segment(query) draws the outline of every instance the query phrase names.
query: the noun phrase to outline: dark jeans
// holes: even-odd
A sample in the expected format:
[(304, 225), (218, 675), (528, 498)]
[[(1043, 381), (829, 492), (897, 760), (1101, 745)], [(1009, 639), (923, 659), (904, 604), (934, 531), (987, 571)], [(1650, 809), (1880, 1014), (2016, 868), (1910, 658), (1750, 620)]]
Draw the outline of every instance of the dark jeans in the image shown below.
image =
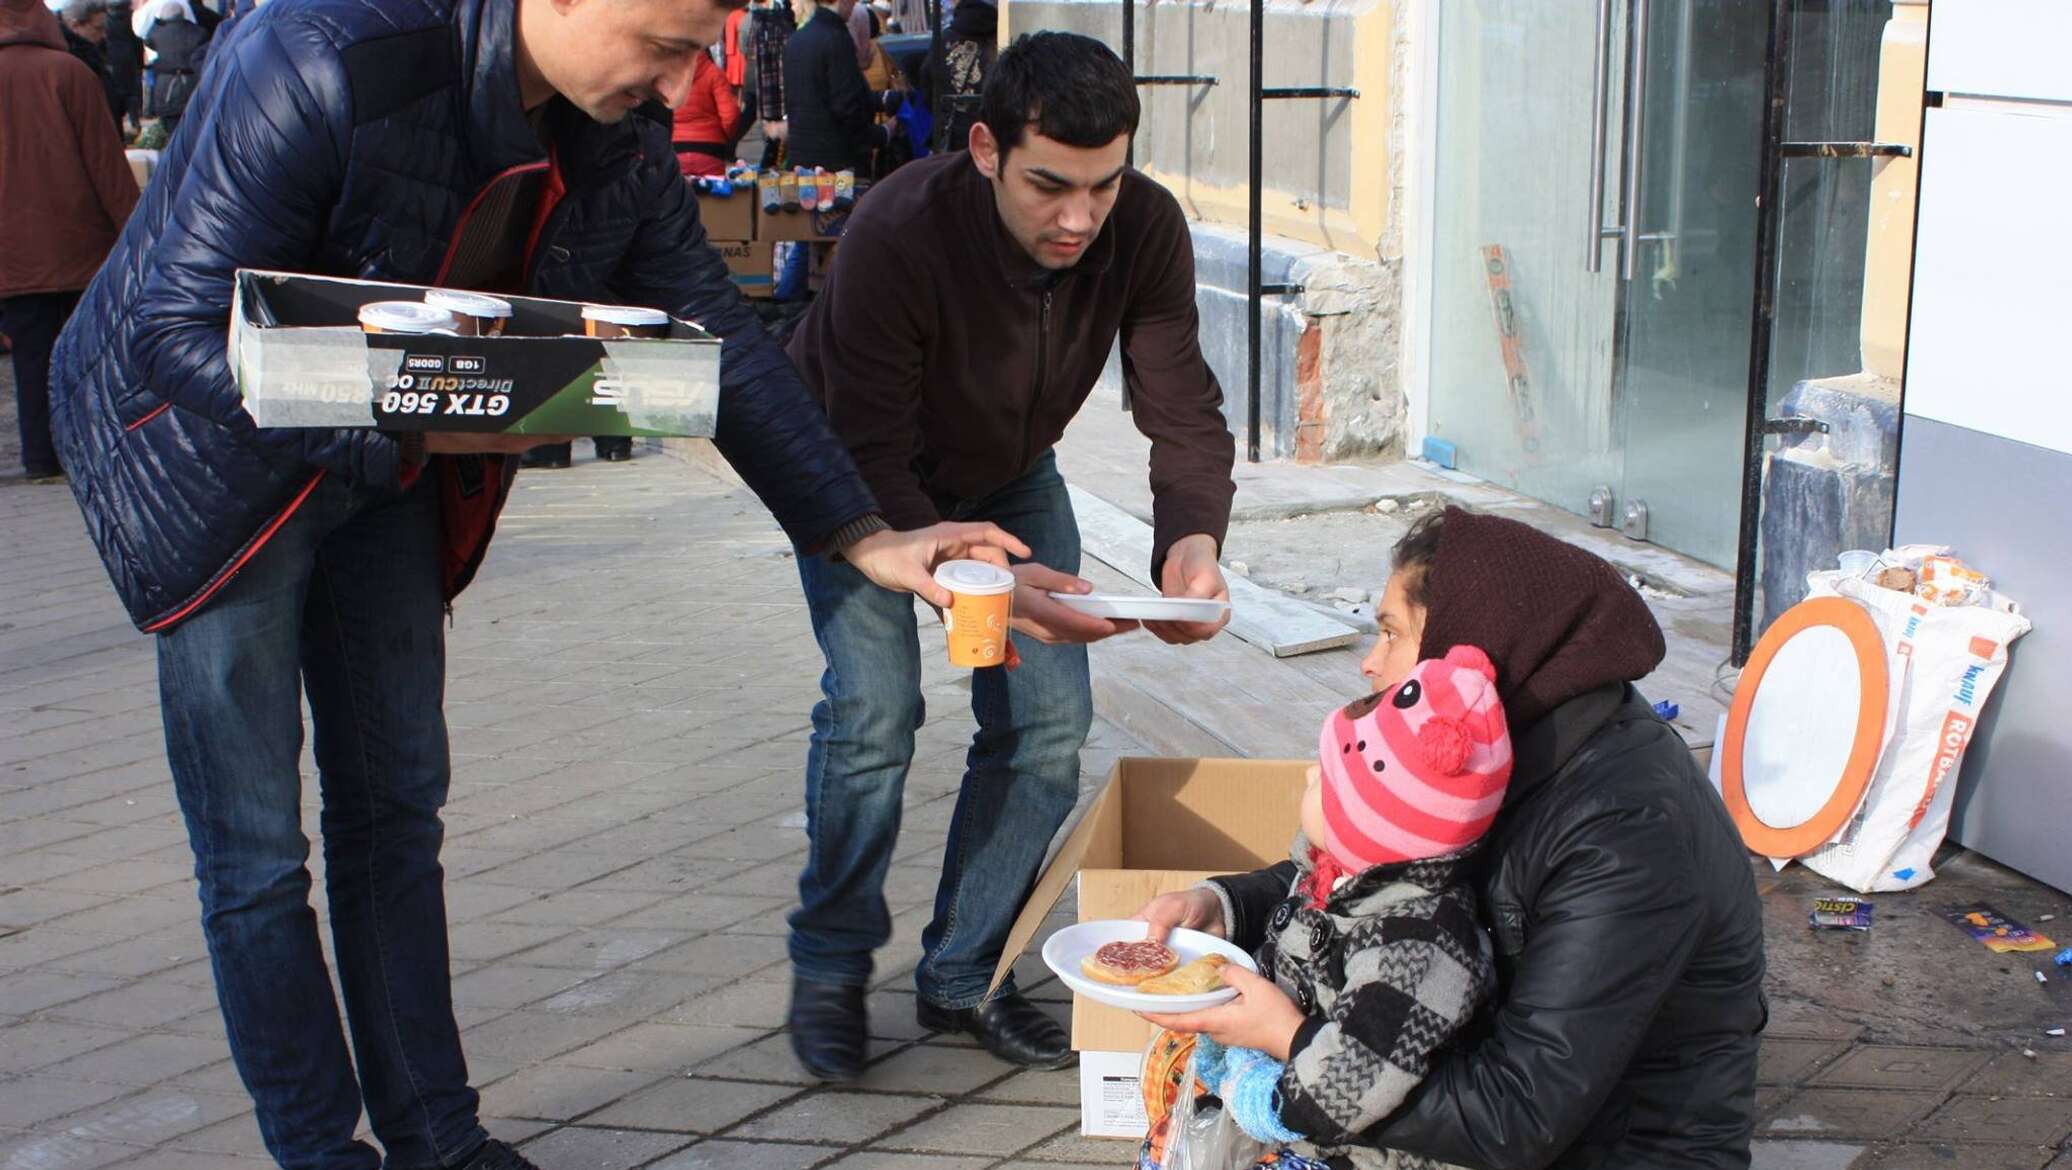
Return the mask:
[[(913, 757), (915, 732), (925, 721), (914, 599), (876, 586), (848, 563), (803, 556), (798, 561), (815, 633), (824, 654), (823, 699), (814, 707), (806, 776), (809, 858), (799, 883), (801, 905), (791, 916), (790, 953), (796, 975), (807, 980), (852, 985), (869, 982), (873, 951), (889, 939), (892, 924), (882, 891), (900, 826), (904, 782)], [(1092, 704), (1085, 646), (1047, 645), (1017, 635), (1018, 669), (984, 668), (972, 674), (972, 709), (978, 725), (951, 823), (933, 919), (924, 932), (916, 982), (921, 997), (944, 1006), (966, 1007), (982, 1001), (1014, 920), (1032, 887), (1047, 846), (1077, 801), (1081, 749), (1091, 726)], [(1035, 561), (1076, 574), (1080, 560), (1079, 535), (1066, 487), (1048, 453), (1028, 473), (988, 498), (951, 509), (946, 519), (993, 521), (1031, 546)]]
[(48, 386), (49, 366), (54, 343), (81, 296), (79, 291), (22, 295), (0, 300), (0, 318), (11, 341), (19, 429), (24, 468), (30, 477), (54, 475), (61, 470), (51, 437)]
[[(370, 1170), (385, 1163), (354, 1134), (363, 1105), (391, 1168), (454, 1165), (484, 1141), (451, 1006), (439, 815), (449, 783), (448, 744), (442, 709), (444, 665), (438, 507), (429, 476), (406, 493), (360, 489), (329, 475), (219, 596), (156, 641), (168, 756), (195, 858), (205, 930), (230, 1047), (269, 1152), (290, 1170)], [(318, 936), (300, 807), (301, 697), (306, 691), (312, 717), (332, 939), (352, 1042), (347, 1048)]]

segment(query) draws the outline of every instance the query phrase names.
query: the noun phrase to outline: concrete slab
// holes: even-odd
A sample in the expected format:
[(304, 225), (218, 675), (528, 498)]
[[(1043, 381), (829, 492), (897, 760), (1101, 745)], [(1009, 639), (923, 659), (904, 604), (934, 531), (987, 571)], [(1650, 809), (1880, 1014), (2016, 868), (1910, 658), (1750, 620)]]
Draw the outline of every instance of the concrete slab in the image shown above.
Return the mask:
[(955, 1105), (880, 1141), (882, 1146), (904, 1150), (955, 1154), (966, 1153), (1006, 1156), (1024, 1150), (1079, 1122), (1076, 1110), (1039, 1106), (963, 1104)]
[(839, 1152), (840, 1147), (806, 1144), (759, 1143), (731, 1140), (710, 1140), (690, 1147), (654, 1163), (648, 1170), (807, 1170)]
[(1911, 1136), (1950, 1144), (1964, 1149), (1991, 1143), (2055, 1147), (2072, 1134), (2072, 1099), (2023, 1096), (2001, 1098), (1961, 1096), (1951, 1099), (1917, 1127)]
[(1902, 1133), (1934, 1110), (1944, 1098), (1939, 1092), (1826, 1088), (1810, 1088), (1795, 1095), (1757, 1126), (1759, 1135), (1776, 1138), (1871, 1141)]
[(630, 1170), (687, 1145), (692, 1139), (686, 1136), (583, 1126), (571, 1126), (555, 1130), (526, 1144), (522, 1150), (528, 1158), (544, 1166), (580, 1166), (594, 1170)]
[(1848, 1044), (1841, 1040), (1795, 1039), (1788, 1037), (1766, 1035), (1762, 1042), (1759, 1059), (1758, 1080), (1759, 1085), (1791, 1085), (1803, 1082), (1835, 1057), (1848, 1051)]
[(1926, 1047), (1864, 1045), (1846, 1054), (1811, 1078), (1811, 1083), (1821, 1086), (1937, 1092), (1949, 1089), (1981, 1069), (1990, 1057), (1989, 1053)]
[(664, 1080), (620, 1100), (585, 1118), (588, 1124), (699, 1134), (715, 1134), (728, 1130), (745, 1119), (798, 1096), (800, 1090), (792, 1087), (680, 1077)]
[(1872, 1147), (1859, 1170), (2038, 1170), (2050, 1161), (2054, 1151), (2046, 1147), (1999, 1146), (1926, 1142), (1921, 1143)]
[(831, 1090), (824, 1090), (792, 1099), (783, 1107), (750, 1120), (729, 1131), (727, 1136), (750, 1140), (816, 1141), (849, 1144), (867, 1143), (941, 1106), (939, 1101), (928, 1097)]

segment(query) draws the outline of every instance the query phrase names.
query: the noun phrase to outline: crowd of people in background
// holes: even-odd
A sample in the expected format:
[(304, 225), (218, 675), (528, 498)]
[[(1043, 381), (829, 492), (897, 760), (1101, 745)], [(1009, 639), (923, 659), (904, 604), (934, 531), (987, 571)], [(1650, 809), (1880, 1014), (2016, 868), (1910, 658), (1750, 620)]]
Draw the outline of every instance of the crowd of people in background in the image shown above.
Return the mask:
[(63, 473), (51, 438), (48, 379), (52, 348), (81, 295), (100, 268), (138, 200), (139, 188), (124, 157), (120, 126), (129, 109), (129, 74), (109, 64), (129, 52), (114, 30), (129, 31), (127, 10), (113, 16), (103, 4), (77, 0), (59, 18), (35, 0), (0, 0), (0, 339), (11, 352), (24, 472), (31, 481), (58, 481)]
[(221, 0), (220, 10), (201, 0), (147, 0), (139, 6), (127, 0), (69, 0), (58, 13), (66, 48), (101, 80), (110, 111), (126, 141), (135, 141), (144, 132), (147, 119), (157, 122), (167, 136), (176, 128), (199, 74), (206, 49), (218, 28), (238, 11), (234, 0)]
[(726, 163), (740, 157), (764, 169), (810, 167), (854, 171), (867, 180), (883, 178), (903, 163), (928, 152), (939, 107), (950, 124), (945, 142), (951, 151), (965, 146), (983, 82), (997, 50), (998, 0), (945, 0), (942, 60), (935, 60), (926, 41), (901, 53), (888, 49), (885, 38), (928, 34), (930, 5), (922, 0), (755, 0), (728, 19), (725, 36), (712, 49), (713, 71), (701, 71), (685, 104), (677, 110), (674, 140), (687, 175), (723, 175)]

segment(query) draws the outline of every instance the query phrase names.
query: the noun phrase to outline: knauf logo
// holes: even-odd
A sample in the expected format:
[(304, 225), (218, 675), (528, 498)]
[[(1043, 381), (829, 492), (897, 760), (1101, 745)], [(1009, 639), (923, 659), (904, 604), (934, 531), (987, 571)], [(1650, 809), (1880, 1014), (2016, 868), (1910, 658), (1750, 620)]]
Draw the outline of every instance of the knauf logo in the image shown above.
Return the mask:
[(1983, 665), (1975, 664), (1966, 668), (1957, 691), (1957, 700), (1962, 706), (1970, 707), (1976, 705), (1976, 681), (1984, 669)]
[(1973, 724), (1969, 718), (1953, 710), (1948, 713), (1938, 738), (1937, 749), (1924, 792), (1908, 821), (1909, 832), (1918, 826), (1924, 818), (1942, 782), (1961, 759), (1966, 749)]

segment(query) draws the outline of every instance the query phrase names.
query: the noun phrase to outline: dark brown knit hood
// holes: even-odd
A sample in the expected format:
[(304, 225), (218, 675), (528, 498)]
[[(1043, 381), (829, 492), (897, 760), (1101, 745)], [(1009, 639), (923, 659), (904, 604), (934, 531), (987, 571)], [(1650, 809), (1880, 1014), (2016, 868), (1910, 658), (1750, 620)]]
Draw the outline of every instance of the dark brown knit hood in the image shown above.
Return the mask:
[(1610, 564), (1592, 554), (1516, 521), (1450, 508), (1445, 513), (1438, 549), (1427, 575), (1428, 604), (1419, 658), (1438, 657), (1455, 645), (1474, 645), (1487, 652), (1497, 668), (1499, 690), (1515, 736), (1569, 699), (1611, 683), (1636, 681), (1651, 672), (1666, 654), (1662, 630), (1639, 595)]

